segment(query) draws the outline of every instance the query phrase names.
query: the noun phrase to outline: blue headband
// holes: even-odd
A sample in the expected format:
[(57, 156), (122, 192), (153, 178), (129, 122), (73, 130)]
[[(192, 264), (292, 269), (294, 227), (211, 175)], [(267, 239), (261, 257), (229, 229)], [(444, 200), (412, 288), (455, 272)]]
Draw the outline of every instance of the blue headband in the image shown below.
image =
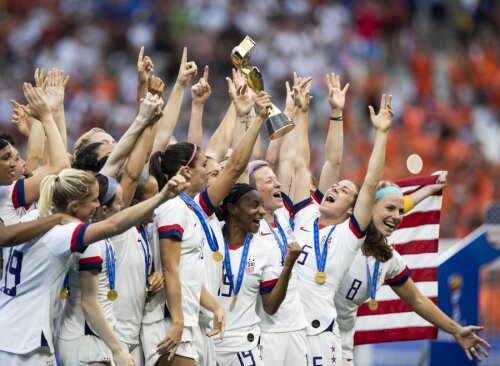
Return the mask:
[(403, 193), (399, 187), (395, 186), (388, 186), (378, 190), (376, 193), (375, 199), (376, 201), (380, 199), (385, 196), (390, 195), (396, 195), (403, 196)]
[(102, 205), (108, 202), (115, 194), (117, 189), (118, 183), (115, 178), (107, 176), (106, 177), (108, 181), (108, 187), (106, 193), (103, 198), (99, 201), (101, 205)]

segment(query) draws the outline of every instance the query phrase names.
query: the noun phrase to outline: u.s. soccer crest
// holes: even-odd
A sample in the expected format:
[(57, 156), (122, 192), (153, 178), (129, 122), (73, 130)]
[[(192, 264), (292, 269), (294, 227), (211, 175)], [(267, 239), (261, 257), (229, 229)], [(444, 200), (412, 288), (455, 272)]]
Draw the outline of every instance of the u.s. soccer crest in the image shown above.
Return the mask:
[(255, 269), (255, 259), (253, 257), (249, 257), (246, 263), (245, 273), (253, 273)]

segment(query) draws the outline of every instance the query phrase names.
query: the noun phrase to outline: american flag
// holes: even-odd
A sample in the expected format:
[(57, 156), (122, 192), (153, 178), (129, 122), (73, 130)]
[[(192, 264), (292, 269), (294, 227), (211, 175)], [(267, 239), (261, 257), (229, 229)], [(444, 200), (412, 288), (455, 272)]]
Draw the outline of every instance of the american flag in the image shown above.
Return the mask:
[[(397, 230), (387, 239), (403, 257), (411, 271), (411, 278), (422, 293), (436, 303), (438, 295), (438, 284), (437, 280), (439, 227), (442, 197), (440, 192), (425, 199), (413, 208), (404, 218)], [(433, 339), (437, 337), (437, 329), (418, 315), (396, 295), (388, 285), (384, 285), (377, 292), (378, 309), (373, 311), (368, 308), (368, 303), (363, 304), (358, 310), (356, 324), (356, 331), (354, 339), (355, 345), (385, 342), (425, 339)], [(435, 183), (438, 175), (433, 175), (396, 181), (405, 194), (409, 194), (427, 185)]]

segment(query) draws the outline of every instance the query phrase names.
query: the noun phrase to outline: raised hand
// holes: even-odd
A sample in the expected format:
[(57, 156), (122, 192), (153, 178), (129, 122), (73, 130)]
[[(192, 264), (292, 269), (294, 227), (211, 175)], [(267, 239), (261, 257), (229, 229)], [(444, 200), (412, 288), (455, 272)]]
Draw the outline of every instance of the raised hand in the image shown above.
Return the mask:
[(190, 183), (186, 181), (184, 177), (180, 174), (177, 174), (168, 181), (168, 182), (160, 192), (163, 196), (165, 200), (167, 200), (175, 197), (190, 187)]
[(344, 88), (342, 90), (340, 85), (339, 75), (334, 73), (326, 74), (326, 82), (328, 89), (329, 93), (328, 98), (329, 103), (332, 110), (342, 110), (344, 106), (345, 102), (345, 97), (346, 93), (349, 88), (349, 83), (345, 84)]
[(394, 112), (391, 105), (392, 99), (392, 95), (389, 95), (386, 103), (386, 96), (384, 93), (381, 98), (380, 109), (378, 113), (379, 114), (375, 114), (373, 107), (369, 105), (370, 116), (372, 124), (377, 131), (386, 132), (388, 131), (393, 120)]
[(165, 86), (163, 80), (157, 76), (151, 75), (151, 76), (148, 80), (148, 92), (154, 95), (156, 94), (157, 95), (161, 98), (163, 98), (164, 94), (164, 90)]
[(301, 112), (307, 112), (310, 102), (314, 98), (310, 95), (310, 91), (312, 84), (312, 77), (298, 77), (296, 73), (294, 73), (293, 97), (296, 107), (300, 109)]
[(153, 95), (148, 92), (145, 98), (141, 102), (138, 116), (144, 120), (149, 122), (154, 123), (161, 117), (163, 110), (163, 105), (164, 103), (162, 98), (157, 95)]
[(191, 61), (187, 62), (187, 48), (184, 46), (181, 62), (177, 79), (177, 83), (185, 87), (190, 81), (197, 73), (197, 66), (195, 62)]
[(219, 338), (222, 340), (224, 335), (225, 329), (225, 323), (226, 323), (224, 307), (220, 306), (214, 311), (213, 316), (213, 325), (212, 330), (207, 333), (206, 335), (210, 337), (219, 334)]
[(297, 259), (300, 255), (302, 253), (302, 249), (300, 245), (296, 242), (289, 242), (287, 246), (287, 250), (286, 255), (284, 261), (284, 265), (288, 266), (293, 267)]
[(144, 56), (144, 46), (141, 47), (138, 57), (137, 65), (137, 69), (138, 77), (139, 82), (146, 84), (148, 82), (154, 71), (154, 65), (152, 59), (148, 56)]
[(208, 82), (209, 68), (208, 66), (205, 66), (204, 73), (203, 77), (201, 77), (198, 83), (192, 86), (191, 90), (192, 102), (193, 104), (204, 105), (210, 96), (211, 94), (211, 88)]
[(36, 68), (34, 76), (35, 84), (36, 87), (42, 89), (40, 90), (44, 91), (47, 83), (47, 79), (45, 77), (45, 72), (44, 68), (38, 69), (40, 68)]
[(483, 357), (488, 357), (488, 353), (483, 347), (487, 348), (491, 348), (490, 344), (480, 337), (475, 334), (474, 332), (485, 328), (478, 326), (467, 326), (461, 328), (458, 333), (454, 334), (455, 339), (458, 344), (463, 348), (469, 360), (472, 361), (474, 356), (478, 361), (482, 360), (481, 353)]
[(22, 105), (23, 110), (27, 113), (32, 117), (39, 120), (43, 123), (51, 114), (50, 108), (48, 104), (45, 96), (43, 92), (40, 88), (35, 88), (29, 83), (23, 83), (23, 91), (30, 108), (29, 109), (23, 106)]
[(21, 105), (16, 101), (11, 99), (10, 102), (13, 107), (12, 122), (17, 128), (23, 136), (29, 137), (30, 132), (31, 128), (32, 122), (29, 115), (29, 107)]
[(265, 92), (266, 91), (262, 91), (257, 94), (255, 101), (256, 111), (257, 115), (261, 116), (264, 120), (267, 119), (268, 112), (268, 108), (272, 106), (270, 105), (272, 104), (270, 95)]
[(247, 84), (242, 85), (236, 88), (234, 82), (230, 78), (226, 77), (226, 79), (228, 86), (228, 93), (232, 100), (235, 107), (236, 113), (238, 117), (243, 117), (247, 116), (250, 112), (255, 102), (250, 97), (248, 93), (248, 88)]
[(64, 102), (64, 96), (65, 88), (69, 80), (69, 76), (65, 76), (64, 71), (62, 70), (53, 69), (48, 72), (48, 76), (45, 83), (45, 94), (49, 105), (52, 110), (57, 110)]

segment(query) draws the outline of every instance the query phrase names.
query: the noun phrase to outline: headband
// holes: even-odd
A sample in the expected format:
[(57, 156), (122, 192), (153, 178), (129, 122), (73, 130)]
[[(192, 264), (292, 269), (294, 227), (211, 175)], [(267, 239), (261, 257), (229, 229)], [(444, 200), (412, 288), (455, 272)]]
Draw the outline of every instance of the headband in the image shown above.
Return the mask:
[(224, 200), (224, 204), (231, 203), (235, 203), (244, 195), (250, 191), (255, 190), (257, 189), (253, 186), (249, 184), (243, 183), (239, 183), (241, 184), (236, 184)]
[(193, 144), (194, 148), (192, 155), (188, 161), (185, 165), (185, 166), (189, 166), (189, 165), (193, 160), (196, 154), (197, 150), (197, 145), (195, 144)]
[(100, 205), (103, 205), (111, 200), (111, 199), (115, 194), (117, 189), (118, 183), (115, 178), (107, 176), (104, 177), (106, 177), (108, 182), (108, 186), (107, 190), (105, 194), (102, 198), (103, 199), (99, 200)]
[(5, 147), (10, 145), (11, 144), (7, 141), (3, 139), (0, 139), (0, 149), (6, 148)]
[(380, 199), (385, 196), (390, 195), (395, 195), (404, 196), (403, 193), (399, 187), (395, 186), (388, 186), (378, 190), (376, 193), (375, 199), (376, 201)]

